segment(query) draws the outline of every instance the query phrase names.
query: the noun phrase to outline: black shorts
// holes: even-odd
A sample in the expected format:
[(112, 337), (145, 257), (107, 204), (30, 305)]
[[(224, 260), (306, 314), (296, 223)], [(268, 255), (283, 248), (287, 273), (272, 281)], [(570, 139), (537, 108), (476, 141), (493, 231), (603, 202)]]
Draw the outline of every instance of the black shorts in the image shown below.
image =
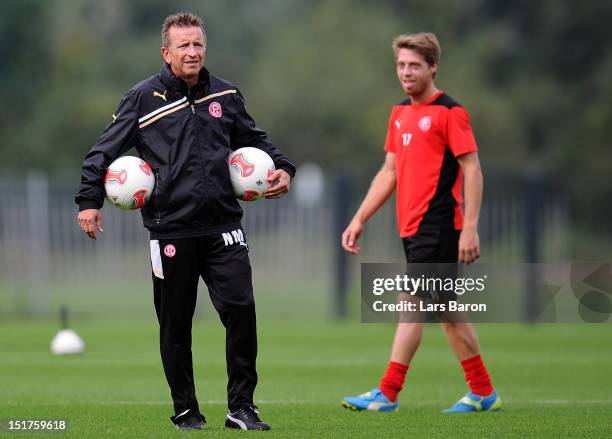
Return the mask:
[(408, 263), (456, 263), (458, 260), (458, 248), (459, 238), (461, 231), (457, 230), (443, 230), (435, 228), (427, 228), (416, 232), (418, 233), (402, 239), (405, 255)]
[[(459, 238), (461, 231), (435, 228), (425, 228), (420, 230), (414, 235), (402, 239), (407, 263), (407, 275), (417, 278), (422, 277), (432, 279), (455, 279), (457, 275), (458, 251)], [(416, 291), (416, 296), (436, 302), (445, 302), (451, 300), (457, 300), (457, 296), (454, 291), (442, 290), (434, 287)]]

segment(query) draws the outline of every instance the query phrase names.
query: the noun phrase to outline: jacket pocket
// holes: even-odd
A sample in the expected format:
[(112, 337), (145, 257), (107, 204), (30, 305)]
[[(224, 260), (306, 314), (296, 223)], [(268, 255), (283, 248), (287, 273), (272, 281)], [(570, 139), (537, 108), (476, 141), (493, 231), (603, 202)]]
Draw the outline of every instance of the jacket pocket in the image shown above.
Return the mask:
[(142, 209), (143, 218), (146, 226), (148, 227), (155, 226), (161, 223), (162, 217), (162, 204), (161, 200), (163, 189), (163, 182), (160, 176), (160, 170), (156, 168), (152, 168), (155, 180), (154, 188), (150, 200)]
[(155, 180), (155, 185), (154, 196), (152, 205), (153, 209), (153, 221), (155, 225), (160, 224), (161, 220), (161, 194), (162, 190), (161, 185), (161, 181), (159, 169), (154, 170)]

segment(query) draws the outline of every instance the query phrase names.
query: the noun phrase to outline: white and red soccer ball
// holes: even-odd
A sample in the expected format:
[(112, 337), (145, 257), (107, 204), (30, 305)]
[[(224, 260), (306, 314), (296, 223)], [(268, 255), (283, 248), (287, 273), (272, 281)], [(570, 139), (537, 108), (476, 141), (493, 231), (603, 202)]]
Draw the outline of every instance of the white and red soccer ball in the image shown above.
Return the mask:
[(266, 152), (260, 149), (252, 147), (244, 147), (236, 150), (229, 155), (228, 160), (231, 181), (235, 196), (242, 201), (254, 201), (263, 197), (263, 194), (270, 186), (268, 179), (275, 170), (274, 162)]
[(155, 177), (149, 164), (137, 157), (131, 156), (124, 156), (115, 160), (109, 166), (104, 181), (104, 185), (107, 199), (115, 206), (124, 209), (138, 209), (144, 206), (150, 198), (155, 185)]

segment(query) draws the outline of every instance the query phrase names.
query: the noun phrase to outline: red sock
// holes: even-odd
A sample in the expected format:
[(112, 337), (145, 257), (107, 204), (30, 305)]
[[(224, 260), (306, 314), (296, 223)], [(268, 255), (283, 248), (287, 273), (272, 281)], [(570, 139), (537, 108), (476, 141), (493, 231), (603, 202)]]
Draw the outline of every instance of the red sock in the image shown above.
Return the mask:
[(405, 377), (410, 365), (406, 365), (392, 361), (390, 361), (386, 371), (380, 382), (380, 388), (383, 394), (392, 402), (396, 401), (398, 393), (402, 390)]
[(472, 393), (481, 396), (489, 396), (493, 391), (493, 387), (491, 383), (490, 377), (480, 355), (475, 356), (467, 359), (460, 362), (463, 368), (466, 382), (470, 388)]

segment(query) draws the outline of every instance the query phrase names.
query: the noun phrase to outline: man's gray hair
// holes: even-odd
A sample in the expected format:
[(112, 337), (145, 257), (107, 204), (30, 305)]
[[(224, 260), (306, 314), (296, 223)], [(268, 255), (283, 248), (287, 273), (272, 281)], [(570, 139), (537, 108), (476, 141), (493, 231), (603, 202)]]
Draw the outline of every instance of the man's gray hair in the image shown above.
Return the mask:
[(190, 12), (178, 12), (165, 18), (162, 28), (162, 46), (168, 48), (170, 44), (169, 31), (170, 27), (174, 26), (179, 27), (187, 27), (196, 26), (201, 28), (204, 34), (205, 39), (206, 41), (206, 33), (204, 28), (203, 21), (199, 16)]

